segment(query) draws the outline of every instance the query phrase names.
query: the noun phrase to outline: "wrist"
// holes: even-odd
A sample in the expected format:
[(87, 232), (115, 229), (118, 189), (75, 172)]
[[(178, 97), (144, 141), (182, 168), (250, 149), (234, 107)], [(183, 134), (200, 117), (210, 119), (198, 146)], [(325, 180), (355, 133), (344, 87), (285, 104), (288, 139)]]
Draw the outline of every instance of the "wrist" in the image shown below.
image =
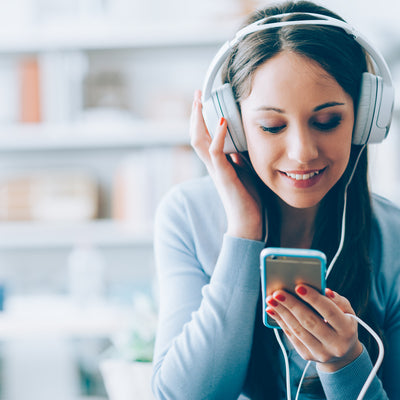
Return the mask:
[(236, 227), (232, 226), (228, 226), (227, 232), (226, 232), (229, 236), (241, 238), (251, 240), (261, 241), (265, 239), (262, 236), (262, 231), (261, 224), (260, 223), (258, 227), (245, 226)]
[(329, 362), (323, 363), (317, 363), (317, 369), (323, 372), (331, 373), (335, 372), (341, 369), (355, 360), (362, 354), (363, 348), (361, 343), (358, 339), (356, 343), (353, 347), (345, 356), (337, 360)]

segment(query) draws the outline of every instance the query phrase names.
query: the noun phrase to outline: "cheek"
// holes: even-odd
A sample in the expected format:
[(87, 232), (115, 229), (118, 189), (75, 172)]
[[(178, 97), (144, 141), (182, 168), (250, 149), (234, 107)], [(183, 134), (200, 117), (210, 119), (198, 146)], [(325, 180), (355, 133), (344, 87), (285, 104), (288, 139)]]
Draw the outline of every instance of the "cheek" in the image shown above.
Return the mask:
[(326, 157), (334, 163), (336, 163), (337, 167), (340, 168), (345, 169), (348, 163), (350, 157), (352, 140), (351, 135), (347, 134), (329, 141), (325, 146), (325, 153)]
[(248, 143), (248, 147), (249, 157), (254, 169), (259, 177), (265, 182), (265, 177), (272, 176), (273, 166), (275, 162), (280, 156), (279, 149), (275, 148), (277, 147), (266, 144), (262, 145), (260, 143), (256, 144), (252, 143)]
[(350, 146), (347, 151), (342, 148), (344, 147), (341, 147), (341, 148), (337, 150), (336, 156), (332, 156), (332, 160), (333, 164), (336, 168), (335, 169), (337, 174), (339, 175), (337, 179), (341, 178), (340, 177), (345, 171), (349, 162), (350, 156)]

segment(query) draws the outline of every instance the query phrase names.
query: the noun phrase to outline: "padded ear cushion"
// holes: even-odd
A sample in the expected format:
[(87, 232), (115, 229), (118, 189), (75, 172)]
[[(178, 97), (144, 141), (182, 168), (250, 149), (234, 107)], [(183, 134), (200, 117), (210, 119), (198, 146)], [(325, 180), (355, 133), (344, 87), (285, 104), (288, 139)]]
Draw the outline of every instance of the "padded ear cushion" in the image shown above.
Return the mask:
[(385, 139), (389, 130), (391, 122), (394, 103), (394, 87), (385, 85), (381, 77), (368, 73), (363, 73), (362, 81), (358, 110), (357, 110), (355, 127), (353, 133), (353, 143), (361, 145), (367, 143), (379, 143)]
[(214, 95), (216, 98), (221, 111), (222, 116), (227, 120), (228, 130), (233, 144), (235, 148), (235, 152), (242, 152), (247, 150), (247, 144), (240, 113), (235, 99), (233, 93), (231, 86), (229, 84), (225, 84), (216, 90)]
[[(220, 118), (223, 116), (216, 96), (212, 92), (211, 96), (207, 100), (203, 100), (202, 110), (205, 123), (209, 133), (211, 137), (215, 137), (215, 131), (218, 125)], [(231, 139), (229, 128), (225, 139), (224, 148), (224, 153), (233, 153), (237, 151), (234, 144)]]
[(241, 117), (230, 84), (225, 84), (212, 92), (211, 97), (204, 102), (203, 107), (203, 115), (209, 132), (212, 137), (214, 136), (215, 130), (220, 118), (223, 117), (227, 120), (228, 131), (225, 142), (224, 149), (224, 153), (242, 152), (247, 150), (247, 145), (242, 125)]
[(378, 77), (369, 73), (364, 73), (362, 78), (359, 101), (356, 117), (355, 126), (353, 131), (352, 144), (362, 145), (368, 142), (370, 137), (373, 125), (374, 116), (376, 112), (378, 84)]

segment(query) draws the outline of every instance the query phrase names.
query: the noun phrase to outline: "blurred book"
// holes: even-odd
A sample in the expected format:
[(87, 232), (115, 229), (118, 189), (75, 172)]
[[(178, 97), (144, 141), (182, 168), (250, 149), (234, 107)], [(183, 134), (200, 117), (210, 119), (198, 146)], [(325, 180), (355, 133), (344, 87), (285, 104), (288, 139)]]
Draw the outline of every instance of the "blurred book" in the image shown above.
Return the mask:
[(98, 185), (94, 178), (85, 173), (61, 171), (59, 172), (45, 172), (3, 177), (0, 178), (0, 220), (29, 220), (52, 221), (81, 221), (96, 218), (98, 214)]
[(179, 146), (179, 147), (147, 149), (135, 152), (130, 156), (123, 160), (115, 175), (113, 191), (113, 217), (119, 220), (128, 221), (131, 229), (140, 233), (151, 233), (154, 220), (154, 214), (158, 204), (165, 193), (173, 186), (188, 179), (204, 174), (203, 166), (193, 151), (189, 146)]
[(88, 67), (87, 55), (82, 52), (74, 51), (63, 52), (54, 52), (42, 53), (39, 57), (38, 61), (40, 70), (40, 94), (42, 106), (42, 110), (43, 122), (57, 123), (73, 121), (79, 119), (83, 109), (83, 82), (87, 73)]
[(42, 121), (41, 110), (40, 81), (40, 70), (38, 61), (36, 57), (25, 58), (20, 61), (20, 115), (20, 122), (27, 123), (38, 123)]
[(0, 62), (0, 81), (2, 89), (0, 96), (0, 123), (39, 123), (43, 122), (60, 123), (75, 121), (80, 118), (83, 108), (83, 82), (88, 69), (87, 57), (83, 52), (73, 51), (65, 52), (43, 52), (38, 55), (4, 58)]

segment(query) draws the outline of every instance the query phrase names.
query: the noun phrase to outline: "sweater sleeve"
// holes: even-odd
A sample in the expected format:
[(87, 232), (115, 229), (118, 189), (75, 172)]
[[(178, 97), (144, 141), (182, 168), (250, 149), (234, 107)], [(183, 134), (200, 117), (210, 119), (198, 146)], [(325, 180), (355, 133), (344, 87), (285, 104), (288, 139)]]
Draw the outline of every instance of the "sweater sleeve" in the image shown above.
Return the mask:
[(212, 276), (207, 275), (198, 259), (193, 241), (193, 234), (188, 227), (188, 218), (183, 211), (184, 206), (176, 207), (176, 198), (173, 206), (165, 204), (159, 208), (156, 221), (155, 249), (160, 295), (159, 324), (155, 349), (152, 385), (153, 391), (157, 399), (237, 399), (240, 393), (245, 379), (252, 341), (255, 313), (259, 290), (259, 255), (264, 244), (260, 242), (224, 236), (221, 249)]
[[(325, 393), (327, 400), (350, 399), (357, 399), (358, 396), (373, 367), (367, 350), (364, 347), (361, 355), (351, 363), (336, 372), (331, 373), (323, 372), (318, 370), (319, 377)], [(375, 376), (365, 395), (364, 400), (387, 400), (388, 398), (379, 378)]]

